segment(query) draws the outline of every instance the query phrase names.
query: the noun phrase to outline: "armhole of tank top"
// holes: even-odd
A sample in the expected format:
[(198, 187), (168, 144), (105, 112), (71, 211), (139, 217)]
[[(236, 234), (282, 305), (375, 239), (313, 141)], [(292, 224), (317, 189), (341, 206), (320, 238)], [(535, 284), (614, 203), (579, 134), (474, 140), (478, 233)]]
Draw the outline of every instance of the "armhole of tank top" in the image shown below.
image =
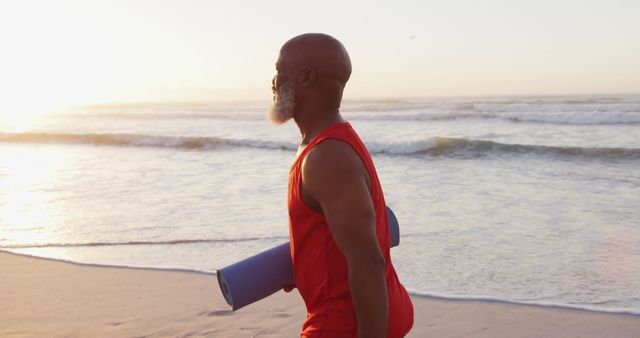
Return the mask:
[[(302, 179), (304, 160), (305, 162), (306, 156), (314, 149), (310, 148), (305, 148), (298, 158), (296, 159), (296, 163), (299, 167), (298, 174), (299, 174), (298, 185), (297, 189), (300, 202), (303, 208), (313, 213), (314, 214), (324, 216), (323, 213), (314, 209), (310, 206), (307, 203), (304, 199), (302, 194), (302, 190), (303, 178)], [(320, 139), (314, 142), (312, 147), (314, 147), (318, 144), (325, 140), (324, 139)], [(308, 147), (312, 145), (310, 144)]]
[[(302, 177), (300, 177), (298, 189), (299, 193), (300, 204), (307, 210), (317, 215), (320, 215), (324, 217), (323, 213), (312, 208), (307, 203), (304, 199), (302, 195)], [(302, 176), (302, 172), (300, 170), (300, 176)]]

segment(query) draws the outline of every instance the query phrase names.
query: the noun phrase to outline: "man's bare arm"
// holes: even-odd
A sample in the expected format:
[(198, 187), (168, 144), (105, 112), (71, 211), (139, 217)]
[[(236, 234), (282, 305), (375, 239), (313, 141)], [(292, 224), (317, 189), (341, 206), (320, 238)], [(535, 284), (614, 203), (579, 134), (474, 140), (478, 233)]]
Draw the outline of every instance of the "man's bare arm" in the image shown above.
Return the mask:
[(327, 140), (316, 146), (307, 156), (303, 163), (302, 172), (303, 188), (321, 208), (336, 244), (346, 258), (348, 266), (350, 291), (357, 318), (359, 337), (386, 337), (388, 308), (386, 282), (384, 273), (385, 263), (376, 235), (376, 215), (367, 184), (368, 175), (365, 167), (357, 153), (346, 143), (336, 140)]

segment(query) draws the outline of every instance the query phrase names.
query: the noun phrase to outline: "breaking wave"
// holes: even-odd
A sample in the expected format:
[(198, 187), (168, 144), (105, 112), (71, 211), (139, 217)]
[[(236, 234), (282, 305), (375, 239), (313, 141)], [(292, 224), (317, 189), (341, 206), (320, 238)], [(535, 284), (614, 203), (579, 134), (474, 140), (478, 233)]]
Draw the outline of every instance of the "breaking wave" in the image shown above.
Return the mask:
[(218, 148), (225, 146), (233, 146), (257, 148), (271, 149), (294, 150), (298, 148), (295, 144), (284, 143), (272, 141), (264, 141), (245, 139), (229, 139), (214, 137), (181, 137), (132, 134), (77, 134), (55, 133), (28, 133), (0, 133), (0, 142), (23, 142), (46, 143), (75, 143), (99, 145), (143, 147), (194, 149), (208, 150)]
[[(640, 148), (572, 147), (500, 143), (495, 141), (440, 137), (434, 137), (429, 139), (420, 141), (393, 143), (367, 143), (367, 147), (372, 154), (381, 154), (401, 156), (432, 156), (475, 157), (502, 154), (528, 154), (600, 158), (640, 159)], [(73, 143), (114, 146), (170, 148), (189, 150), (211, 150), (226, 147), (240, 147), (276, 150), (295, 151), (298, 146), (294, 143), (245, 139), (231, 139), (215, 137), (181, 137), (128, 134), (69, 134), (47, 133), (0, 133), (0, 142), (67, 143)]]

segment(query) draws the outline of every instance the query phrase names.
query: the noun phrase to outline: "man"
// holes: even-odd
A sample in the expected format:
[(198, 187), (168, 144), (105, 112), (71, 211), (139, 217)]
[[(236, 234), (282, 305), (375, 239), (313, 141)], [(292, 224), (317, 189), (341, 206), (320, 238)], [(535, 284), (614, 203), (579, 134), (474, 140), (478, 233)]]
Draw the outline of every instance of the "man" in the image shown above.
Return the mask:
[(350, 124), (344, 120), (339, 111), (344, 88), (351, 74), (351, 62), (346, 50), (339, 41), (325, 34), (304, 34), (291, 39), (282, 46), (276, 66), (277, 74), (272, 81), (274, 97), (270, 116), (273, 121), (281, 124), (293, 118), (301, 132), (302, 140), (290, 172), (288, 198), (291, 250), (296, 285), (306, 305), (308, 314), (301, 333), (301, 337), (367, 337), (403, 337), (411, 329), (413, 322), (413, 306), (392, 265), (390, 255), (390, 239), (383, 193), (370, 155)]

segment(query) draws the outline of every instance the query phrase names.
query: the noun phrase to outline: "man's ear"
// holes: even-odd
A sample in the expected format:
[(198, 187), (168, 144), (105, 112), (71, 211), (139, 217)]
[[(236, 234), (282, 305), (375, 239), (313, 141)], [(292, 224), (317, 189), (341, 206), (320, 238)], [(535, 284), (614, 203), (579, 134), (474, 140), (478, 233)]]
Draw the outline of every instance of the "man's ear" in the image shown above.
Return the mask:
[(311, 68), (307, 68), (303, 70), (301, 74), (302, 78), (302, 86), (305, 87), (311, 87), (315, 82), (317, 78), (317, 74), (315, 70)]

